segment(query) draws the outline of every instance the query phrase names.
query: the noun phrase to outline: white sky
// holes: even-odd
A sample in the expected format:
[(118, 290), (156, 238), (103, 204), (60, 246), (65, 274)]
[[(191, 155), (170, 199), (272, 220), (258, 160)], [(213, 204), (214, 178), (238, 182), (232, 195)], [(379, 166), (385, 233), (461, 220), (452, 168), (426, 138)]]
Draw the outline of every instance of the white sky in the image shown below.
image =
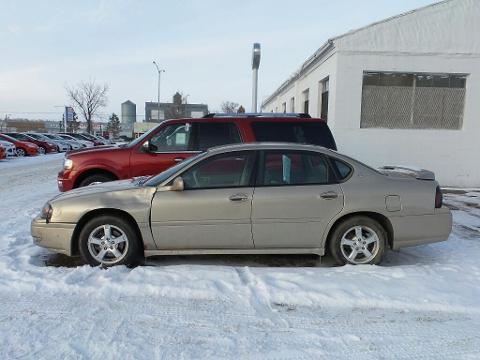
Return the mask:
[(0, 0), (0, 116), (52, 119), (60, 119), (62, 110), (54, 107), (68, 103), (64, 87), (92, 78), (110, 84), (109, 104), (102, 112), (105, 119), (110, 112), (120, 113), (120, 104), (128, 99), (136, 103), (139, 120), (143, 119), (144, 101), (157, 101), (157, 78), (152, 59), (167, 71), (162, 75), (161, 94), (162, 101), (171, 101), (172, 94), (177, 90), (188, 96), (188, 102), (208, 104), (211, 111), (218, 110), (222, 102), (228, 100), (243, 104), (248, 111), (251, 105), (251, 48), (254, 41), (262, 44), (262, 55), (259, 74), (259, 103), (272, 92), (310, 55), (330, 37), (415, 8), (430, 4), (434, 0), (298, 0), (294, 1), (272, 0), (245, 0), (241, 1), (219, 0), (154, 1), (138, 0), (43, 0)]

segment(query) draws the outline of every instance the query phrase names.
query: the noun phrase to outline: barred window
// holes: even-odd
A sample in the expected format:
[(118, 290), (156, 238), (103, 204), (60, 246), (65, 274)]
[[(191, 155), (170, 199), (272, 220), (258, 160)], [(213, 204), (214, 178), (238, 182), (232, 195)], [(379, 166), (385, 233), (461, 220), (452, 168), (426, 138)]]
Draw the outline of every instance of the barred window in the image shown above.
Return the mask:
[(361, 120), (361, 128), (421, 129), (461, 129), (462, 125), (466, 87), (466, 75), (450, 74), (410, 73), (364, 72), (363, 77)]

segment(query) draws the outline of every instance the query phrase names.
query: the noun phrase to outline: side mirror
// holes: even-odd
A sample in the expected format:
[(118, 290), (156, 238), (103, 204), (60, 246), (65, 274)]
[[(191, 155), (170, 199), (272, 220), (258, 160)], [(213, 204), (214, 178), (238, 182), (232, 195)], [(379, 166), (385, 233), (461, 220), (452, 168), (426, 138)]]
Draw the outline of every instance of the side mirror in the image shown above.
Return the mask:
[(145, 152), (154, 153), (157, 149), (157, 147), (153, 144), (151, 144), (149, 140), (148, 140), (143, 143), (142, 147)]
[(173, 181), (171, 187), (170, 185), (170, 190), (173, 191), (183, 191), (184, 189), (184, 182), (182, 178), (183, 177), (176, 177)]

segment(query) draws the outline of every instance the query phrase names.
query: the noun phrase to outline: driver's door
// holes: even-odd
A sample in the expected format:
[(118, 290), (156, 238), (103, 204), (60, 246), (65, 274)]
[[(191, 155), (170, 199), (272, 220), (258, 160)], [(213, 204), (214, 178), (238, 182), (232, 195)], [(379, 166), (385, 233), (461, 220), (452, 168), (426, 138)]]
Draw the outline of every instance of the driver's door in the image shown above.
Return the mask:
[(210, 157), (188, 169), (181, 175), (186, 188), (182, 191), (157, 191), (152, 202), (151, 219), (152, 232), (156, 243), (159, 249), (177, 249), (181, 250), (196, 249), (221, 249), (225, 248), (236, 249), (253, 248), (251, 221), (250, 217), (253, 192), (252, 179), (252, 174), (255, 158), (255, 151), (235, 152)]
[(132, 152), (130, 160), (131, 177), (157, 174), (169, 168), (191, 156), (198, 154), (199, 151), (193, 151), (193, 128), (191, 124), (187, 122), (176, 122), (168, 124), (163, 127), (147, 140), (144, 143), (138, 150)]

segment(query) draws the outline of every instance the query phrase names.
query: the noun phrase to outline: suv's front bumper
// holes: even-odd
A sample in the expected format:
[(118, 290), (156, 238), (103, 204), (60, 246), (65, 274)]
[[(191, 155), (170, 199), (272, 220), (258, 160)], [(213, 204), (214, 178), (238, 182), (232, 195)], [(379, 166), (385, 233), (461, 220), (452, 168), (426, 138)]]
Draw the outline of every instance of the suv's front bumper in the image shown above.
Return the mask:
[(75, 226), (75, 224), (63, 223), (47, 223), (46, 220), (39, 218), (35, 218), (31, 224), (31, 233), (34, 244), (51, 250), (60, 253), (70, 256), (72, 255), (72, 237)]
[(61, 170), (58, 174), (57, 179), (57, 183), (59, 191), (62, 192), (68, 191), (73, 189), (74, 188), (75, 178), (75, 172), (73, 171), (65, 170)]

